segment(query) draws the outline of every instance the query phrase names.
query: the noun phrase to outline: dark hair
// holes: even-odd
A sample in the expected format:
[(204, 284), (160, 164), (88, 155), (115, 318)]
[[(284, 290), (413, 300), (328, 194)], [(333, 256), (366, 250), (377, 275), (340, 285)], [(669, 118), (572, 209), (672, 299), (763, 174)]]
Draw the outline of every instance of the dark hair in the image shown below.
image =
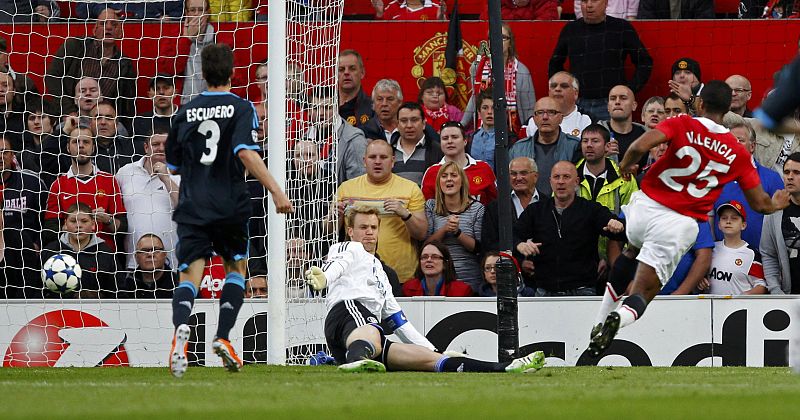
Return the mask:
[(69, 206), (65, 214), (71, 214), (77, 212), (83, 213), (92, 214), (92, 209), (89, 205), (82, 202), (77, 202)]
[(114, 101), (107, 99), (102, 99), (96, 104), (98, 105), (94, 108), (99, 108), (99, 106), (104, 105), (110, 106), (116, 113), (117, 107)]
[[(424, 244), (420, 249), (417, 256), (419, 262), (423, 251), (426, 246), (431, 245), (437, 248), (443, 257), (443, 268), (442, 275), (445, 284), (449, 283), (457, 279), (457, 275), (451, 255), (447, 246), (438, 241), (432, 241)], [(420, 264), (418, 264), (417, 269), (415, 273), (415, 277), (423, 282), (425, 277)]]
[(592, 123), (583, 129), (581, 133), (581, 138), (583, 133), (589, 132), (592, 133), (599, 133), (604, 140), (606, 142), (610, 141), (611, 135), (610, 137), (610, 132), (606, 128), (601, 125), (596, 123)]
[(438, 88), (442, 89), (445, 95), (445, 102), (447, 102), (448, 97), (446, 87), (442, 79), (438, 77), (434, 76), (426, 79), (422, 84), (419, 91), (418, 96), (418, 103), (422, 104), (423, 91), (439, 87)]
[(799, 163), (800, 163), (800, 152), (794, 152), (787, 157), (786, 162), (784, 162), (784, 169), (785, 167), (787, 162), (792, 161)]
[(485, 283), (486, 276), (486, 272), (484, 269), (486, 262), (489, 257), (500, 257), (500, 252), (498, 251), (487, 251), (480, 260), (480, 269), (483, 277), (482, 277)]
[(715, 114), (723, 114), (723, 115), (729, 111), (732, 98), (732, 89), (725, 82), (718, 80), (713, 80), (706, 83), (700, 93), (700, 96), (703, 101), (704, 107), (707, 112)]
[(492, 100), (493, 102), (493, 91), (491, 87), (487, 87), (487, 88), (481, 91), (478, 96), (476, 105), (477, 105), (476, 109), (480, 109), (482, 105), (484, 100)]
[(401, 109), (415, 110), (419, 112), (421, 118), (425, 119), (425, 115), (421, 105), (415, 102), (404, 102), (398, 109), (398, 116)]
[(201, 53), (202, 69), (203, 76), (209, 87), (218, 87), (227, 85), (230, 81), (233, 71), (233, 66), (234, 60), (232, 50), (227, 44), (219, 43), (204, 46)]
[(466, 138), (466, 131), (464, 127), (460, 122), (456, 121), (448, 121), (443, 124), (442, 125), (439, 131), (440, 135), (445, 128), (457, 128), (460, 130), (462, 137)]

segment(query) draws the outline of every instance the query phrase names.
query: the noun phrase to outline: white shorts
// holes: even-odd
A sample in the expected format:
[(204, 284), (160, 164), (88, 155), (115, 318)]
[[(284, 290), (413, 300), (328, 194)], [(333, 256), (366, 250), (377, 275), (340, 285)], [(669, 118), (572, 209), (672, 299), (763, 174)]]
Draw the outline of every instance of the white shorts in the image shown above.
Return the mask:
[(633, 246), (640, 249), (637, 260), (654, 268), (663, 286), (668, 282), (682, 257), (695, 243), (699, 230), (696, 219), (681, 214), (660, 204), (641, 191), (637, 191), (632, 196), (630, 202), (622, 207), (626, 220), (626, 233), (629, 243)]

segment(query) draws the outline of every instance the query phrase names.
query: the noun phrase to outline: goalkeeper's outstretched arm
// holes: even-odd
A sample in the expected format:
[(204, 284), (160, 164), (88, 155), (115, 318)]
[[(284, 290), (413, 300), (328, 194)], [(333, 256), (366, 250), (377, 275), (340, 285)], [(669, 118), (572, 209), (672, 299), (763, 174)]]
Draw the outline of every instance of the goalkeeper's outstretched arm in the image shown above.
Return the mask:
[(330, 249), (326, 263), (322, 267), (312, 266), (305, 273), (306, 283), (315, 290), (321, 290), (327, 287), (331, 283), (336, 281), (347, 269), (352, 264), (356, 257), (353, 251), (362, 244), (348, 242), (335, 244)]

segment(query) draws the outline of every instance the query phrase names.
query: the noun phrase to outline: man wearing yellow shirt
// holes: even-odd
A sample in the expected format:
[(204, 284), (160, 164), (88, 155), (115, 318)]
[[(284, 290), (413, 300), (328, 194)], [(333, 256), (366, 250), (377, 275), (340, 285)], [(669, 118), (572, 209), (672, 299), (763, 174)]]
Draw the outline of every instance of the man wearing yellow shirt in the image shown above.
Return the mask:
[(378, 208), (380, 213), (381, 225), (378, 240), (377, 253), (385, 263), (396, 271), (401, 283), (413, 277), (417, 265), (415, 241), (424, 240), (427, 230), (427, 221), (424, 211), (424, 197), (418, 185), (392, 173), (394, 162), (394, 149), (384, 140), (373, 140), (368, 144), (364, 158), (366, 174), (344, 182), (339, 188), (337, 196), (340, 223), (344, 220), (343, 213), (347, 207), (360, 205)]

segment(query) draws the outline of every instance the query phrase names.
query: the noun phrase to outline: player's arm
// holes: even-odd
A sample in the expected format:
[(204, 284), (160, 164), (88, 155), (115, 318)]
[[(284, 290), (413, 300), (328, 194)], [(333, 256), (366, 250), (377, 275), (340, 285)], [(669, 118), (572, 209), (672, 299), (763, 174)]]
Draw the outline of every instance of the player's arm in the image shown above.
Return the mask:
[(782, 189), (775, 192), (771, 198), (763, 189), (762, 185), (758, 184), (757, 186), (743, 191), (746, 199), (751, 208), (760, 213), (765, 214), (770, 214), (788, 207), (790, 197), (789, 193)]
[(350, 266), (356, 259), (354, 252), (359, 244), (352, 242), (343, 242), (334, 245), (330, 250), (325, 264), (321, 267), (313, 266), (305, 271), (306, 283), (315, 290), (321, 290), (326, 288), (331, 283), (335, 282)]
[(261, 182), (261, 183), (272, 195), (273, 200), (278, 213), (293, 213), (293, 207), (289, 199), (274, 179), (269, 171), (266, 167), (260, 155), (253, 150), (243, 148), (238, 151), (237, 155), (242, 162), (249, 173)]
[(637, 172), (638, 168), (637, 164), (645, 154), (649, 153), (650, 149), (658, 145), (667, 141), (668, 139), (664, 133), (657, 129), (653, 129), (645, 133), (635, 140), (627, 150), (619, 166), (621, 173), (626, 180), (633, 174)]

